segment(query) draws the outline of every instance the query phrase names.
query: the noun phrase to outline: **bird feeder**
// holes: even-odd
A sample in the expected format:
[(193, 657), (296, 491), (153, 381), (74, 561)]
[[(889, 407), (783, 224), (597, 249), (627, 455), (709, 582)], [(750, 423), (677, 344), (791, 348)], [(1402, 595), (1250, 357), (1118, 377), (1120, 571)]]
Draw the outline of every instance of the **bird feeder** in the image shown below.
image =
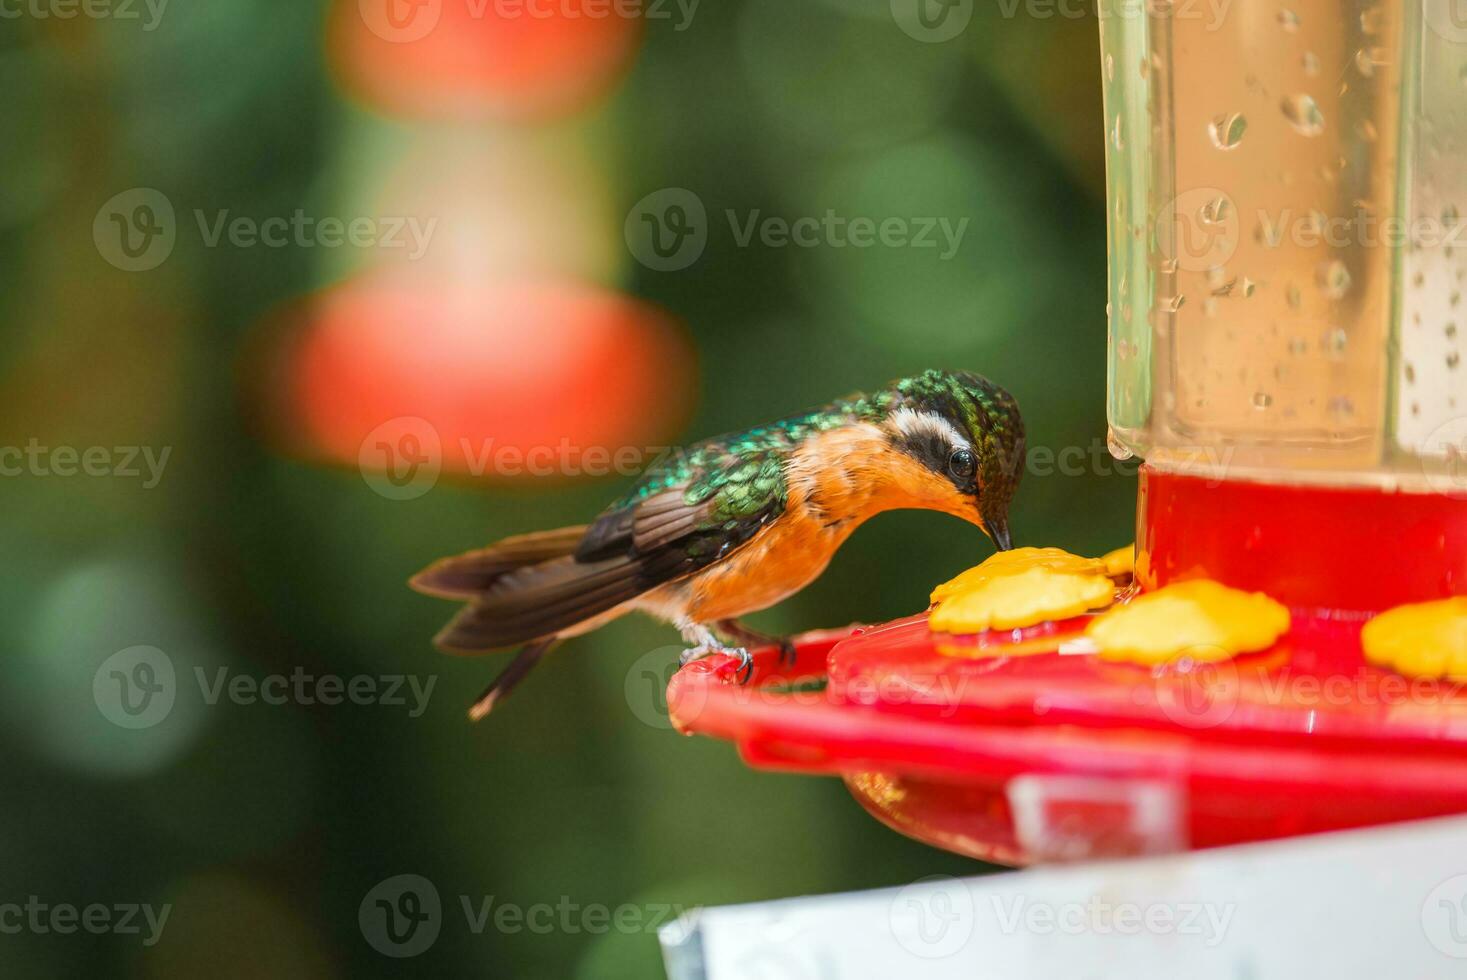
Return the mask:
[(1288, 611), (1286, 630), (1263, 648), (1143, 662), (1107, 656), (1086, 638), (1096, 612), (967, 634), (935, 631), (929, 616), (804, 639), (793, 671), (779, 666), (777, 651), (759, 651), (751, 685), (737, 684), (737, 665), (723, 657), (688, 665), (671, 682), (668, 708), (680, 729), (734, 740), (750, 765), (841, 776), (864, 807), (897, 830), (956, 852), (1007, 863), (1165, 852), (1467, 811), (1467, 665), (1451, 662), (1451, 646), (1467, 644), (1467, 605), (1441, 602), (1467, 594), (1467, 371), (1460, 361), (1467, 321), (1467, 232), (1459, 209), (1467, 206), (1467, 26), (1450, 0), (1175, 3), (1170, 0), (1101, 0), (1100, 25), (1106, 131), (1109, 274), (1108, 419), (1112, 453), (1141, 458), (1133, 579), (1117, 595), (1119, 604), (1198, 580), (1262, 596)]

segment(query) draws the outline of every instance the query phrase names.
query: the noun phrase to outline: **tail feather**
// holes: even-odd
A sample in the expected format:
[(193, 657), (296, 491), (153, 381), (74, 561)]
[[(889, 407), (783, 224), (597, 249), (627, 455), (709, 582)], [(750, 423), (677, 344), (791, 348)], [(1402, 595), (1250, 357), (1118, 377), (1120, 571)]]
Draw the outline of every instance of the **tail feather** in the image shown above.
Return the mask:
[(587, 527), (583, 525), (521, 535), (504, 539), (489, 547), (442, 559), (434, 563), (411, 579), (409, 585), (419, 592), (443, 598), (468, 600), (476, 598), (488, 590), (503, 576), (518, 569), (570, 555), (584, 537)]
[(669, 551), (653, 559), (613, 553), (598, 560), (577, 560), (575, 555), (588, 530), (583, 526), (511, 537), (484, 549), (442, 559), (409, 580), (412, 587), (423, 593), (467, 602), (435, 639), (436, 645), (450, 653), (477, 654), (524, 645), (469, 711), (472, 720), (479, 720), (504, 698), (556, 644), (561, 634), (618, 608), (664, 578), (681, 557)]
[(561, 632), (611, 610), (643, 593), (646, 587), (640, 579), (638, 563), (628, 559), (612, 559), (601, 562), (581, 564), (568, 559), (554, 561), (516, 573), (514, 588), (496, 587), (493, 594), (464, 607), (435, 638), (436, 645), (450, 652), (477, 653), (513, 646)]
[(470, 708), (468, 713), (471, 721), (478, 721), (491, 712), (496, 705), (511, 693), (514, 689), (534, 667), (556, 644), (556, 639), (551, 637), (535, 641), (523, 647), (511, 662), (489, 685)]
[(595, 560), (577, 560), (575, 552), (585, 535), (585, 527), (573, 527), (505, 539), (487, 548), (440, 560), (410, 580), (411, 586), (422, 592), (467, 603), (434, 639), (439, 647), (451, 653), (479, 654), (553, 637), (624, 604), (667, 577), (668, 567), (681, 558), (676, 552), (662, 553), (653, 558), (616, 555)]

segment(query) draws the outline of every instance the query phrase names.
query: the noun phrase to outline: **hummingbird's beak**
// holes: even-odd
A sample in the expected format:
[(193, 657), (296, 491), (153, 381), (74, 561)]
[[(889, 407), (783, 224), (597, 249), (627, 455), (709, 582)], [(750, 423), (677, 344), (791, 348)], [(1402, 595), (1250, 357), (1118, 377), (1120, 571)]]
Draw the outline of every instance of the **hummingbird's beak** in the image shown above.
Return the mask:
[(1000, 551), (1010, 550), (1012, 546), (1011, 535), (1006, 520), (987, 522), (986, 526), (990, 536)]

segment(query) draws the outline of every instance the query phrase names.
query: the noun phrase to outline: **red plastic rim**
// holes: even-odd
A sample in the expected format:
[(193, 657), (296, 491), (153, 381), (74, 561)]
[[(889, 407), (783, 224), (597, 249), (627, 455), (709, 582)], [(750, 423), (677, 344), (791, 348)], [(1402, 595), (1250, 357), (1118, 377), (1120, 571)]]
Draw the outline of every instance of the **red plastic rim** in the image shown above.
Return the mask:
[(1084, 619), (966, 637), (932, 634), (923, 615), (876, 627), (800, 637), (794, 668), (784, 670), (774, 649), (756, 651), (750, 684), (738, 684), (738, 663), (724, 656), (690, 664), (672, 678), (668, 708), (679, 730), (733, 740), (749, 765), (841, 776), (865, 808), (895, 829), (949, 850), (1006, 863), (1175, 850), (1467, 812), (1467, 685), (1412, 680), (1364, 663), (1359, 628), (1373, 610), (1467, 592), (1467, 497), (1216, 482), (1143, 468), (1136, 576), (1145, 589), (1200, 576), (1268, 593), (1291, 607), (1292, 628), (1272, 649), (1215, 664), (1179, 663), (1157, 668), (1107, 662), (1074, 644)]
[[(1091, 657), (1051, 654), (973, 659), (943, 656), (919, 617), (872, 629), (811, 634), (799, 639), (795, 668), (783, 672), (775, 649), (755, 651), (752, 680), (739, 684), (737, 660), (720, 656), (690, 664), (675, 675), (668, 689), (669, 711), (678, 730), (732, 740), (747, 763), (758, 768), (841, 776), (866, 809), (894, 828), (924, 842), (986, 860), (1018, 864), (1042, 858), (1116, 855), (1209, 846), (1467, 812), (1467, 693), (1437, 688), (1429, 697), (1381, 694), (1385, 673), (1336, 697), (1309, 680), (1330, 675), (1331, 655), (1296, 672), (1264, 654), (1207, 679), (1163, 680), (1138, 667), (1124, 684)], [(831, 683), (822, 690), (804, 689), (829, 663)], [(1266, 690), (1291, 692), (1292, 700), (1264, 697)]]

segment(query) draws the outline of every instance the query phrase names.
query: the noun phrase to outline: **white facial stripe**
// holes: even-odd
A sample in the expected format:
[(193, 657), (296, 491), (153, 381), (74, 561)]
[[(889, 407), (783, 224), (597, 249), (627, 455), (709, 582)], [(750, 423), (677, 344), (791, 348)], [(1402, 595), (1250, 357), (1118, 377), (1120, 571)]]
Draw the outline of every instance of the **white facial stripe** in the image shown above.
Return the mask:
[(919, 412), (909, 408), (900, 408), (890, 414), (889, 423), (899, 432), (909, 438), (924, 435), (935, 435), (942, 439), (953, 449), (966, 448), (971, 450), (971, 445), (948, 420), (937, 414), (930, 412)]

